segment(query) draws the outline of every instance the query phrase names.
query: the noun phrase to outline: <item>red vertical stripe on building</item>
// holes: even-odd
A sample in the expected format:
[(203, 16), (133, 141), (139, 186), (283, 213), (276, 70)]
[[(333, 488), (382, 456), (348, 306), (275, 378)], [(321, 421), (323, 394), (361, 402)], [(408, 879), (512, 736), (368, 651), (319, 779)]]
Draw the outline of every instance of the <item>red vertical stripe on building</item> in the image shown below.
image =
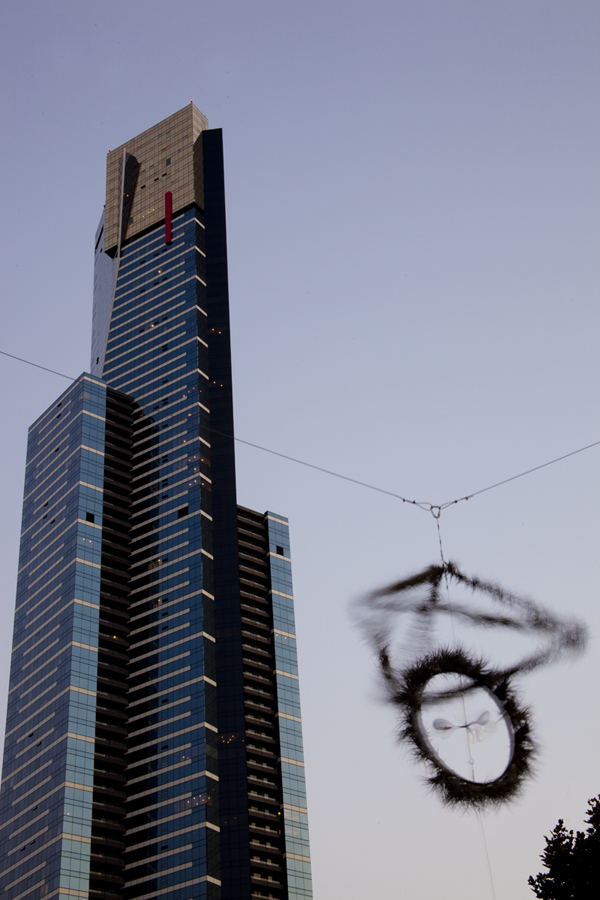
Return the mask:
[(165, 243), (169, 245), (172, 241), (172, 193), (169, 191), (165, 193)]

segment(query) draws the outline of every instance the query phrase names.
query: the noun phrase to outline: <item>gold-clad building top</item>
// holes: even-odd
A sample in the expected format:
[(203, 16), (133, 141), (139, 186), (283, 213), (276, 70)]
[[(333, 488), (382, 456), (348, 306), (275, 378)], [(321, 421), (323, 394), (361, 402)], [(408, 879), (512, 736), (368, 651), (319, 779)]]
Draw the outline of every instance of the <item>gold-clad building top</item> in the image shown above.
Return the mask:
[[(165, 192), (171, 191), (173, 213), (195, 202), (203, 209), (202, 167), (200, 163), (201, 143), (198, 139), (200, 133), (208, 128), (208, 119), (191, 103), (156, 125), (107, 154), (106, 207), (104, 247), (106, 252), (114, 251), (119, 244), (119, 226), (121, 222), (122, 241), (131, 238), (165, 218)], [(134, 196), (127, 202), (123, 195), (124, 186)], [(126, 160), (130, 161), (124, 179), (122, 170)]]

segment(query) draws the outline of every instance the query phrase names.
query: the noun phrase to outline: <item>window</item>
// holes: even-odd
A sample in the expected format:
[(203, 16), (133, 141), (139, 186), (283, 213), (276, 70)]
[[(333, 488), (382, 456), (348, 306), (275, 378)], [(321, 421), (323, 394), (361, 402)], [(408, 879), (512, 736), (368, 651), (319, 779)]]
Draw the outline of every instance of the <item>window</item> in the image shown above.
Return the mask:
[(189, 511), (189, 508), (190, 507), (186, 506), (181, 508), (178, 511), (178, 518), (182, 518), (188, 515)]
[(283, 556), (284, 554), (284, 548), (281, 546), (277, 545), (276, 547), (276, 551), (277, 555), (279, 555)]
[(166, 158), (165, 163), (166, 166), (169, 166), (171, 163), (171, 158)]
[(89, 522), (94, 523), (95, 521), (95, 517), (94, 513), (86, 512), (86, 521)]

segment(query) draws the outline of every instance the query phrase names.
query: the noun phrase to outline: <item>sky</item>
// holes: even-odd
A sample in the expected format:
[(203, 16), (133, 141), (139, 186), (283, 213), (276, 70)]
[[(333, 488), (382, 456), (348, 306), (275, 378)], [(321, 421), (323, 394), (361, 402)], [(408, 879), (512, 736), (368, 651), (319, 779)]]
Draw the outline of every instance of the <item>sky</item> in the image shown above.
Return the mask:
[[(126, 0), (5, 0), (0, 45), (2, 179), (0, 349), (75, 377), (89, 367), (94, 236), (104, 201), (106, 152), (193, 101), (224, 134), (236, 436), (410, 498), (441, 505), (599, 440), (598, 404), (599, 70), (600, 7), (595, 0), (311, 0), (294, 4), (280, 0)], [(241, 444), (237, 448), (238, 502), (290, 517), (315, 900), (489, 900), (527, 900), (527, 876), (539, 872), (544, 839), (559, 818), (581, 829), (588, 799), (600, 792), (598, 692), (600, 661), (598, 446), (444, 510), (439, 521), (445, 554), (464, 569), (586, 622), (590, 636), (586, 655), (519, 679), (520, 696), (531, 709), (540, 750), (535, 775), (516, 802), (481, 818), (446, 810), (423, 784), (424, 772), (398, 742), (396, 712), (383, 702), (374, 660), (350, 614), (355, 598), (440, 560), (436, 524), (429, 512)], [(67, 380), (0, 355), (1, 448), (0, 719), (4, 724), (27, 428), (67, 386)], [(471, 632), (469, 647), (478, 653), (479, 634)]]

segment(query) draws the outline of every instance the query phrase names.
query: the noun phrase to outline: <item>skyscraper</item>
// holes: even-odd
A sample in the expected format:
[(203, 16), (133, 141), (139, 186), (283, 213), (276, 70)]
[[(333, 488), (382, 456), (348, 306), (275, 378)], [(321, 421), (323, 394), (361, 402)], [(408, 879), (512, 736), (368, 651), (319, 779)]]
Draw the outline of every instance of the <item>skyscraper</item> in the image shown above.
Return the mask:
[(192, 104), (108, 154), (106, 203), (96, 237), (91, 374), (83, 374), (30, 428), (0, 814), (0, 886), (6, 899), (191, 900), (196, 898), (306, 900), (312, 898), (287, 518), (238, 507), (236, 497), (222, 137)]

